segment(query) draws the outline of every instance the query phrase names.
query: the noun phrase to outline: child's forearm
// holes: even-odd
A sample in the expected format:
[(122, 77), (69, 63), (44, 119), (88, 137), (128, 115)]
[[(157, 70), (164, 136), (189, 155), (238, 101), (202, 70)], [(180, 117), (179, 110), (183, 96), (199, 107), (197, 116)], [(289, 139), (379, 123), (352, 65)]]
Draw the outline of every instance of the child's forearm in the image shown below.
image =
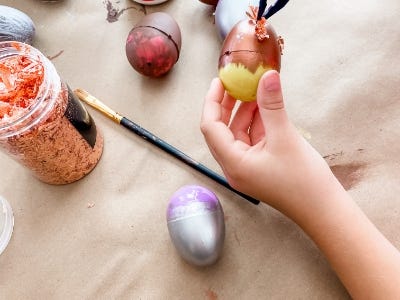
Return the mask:
[(380, 233), (342, 187), (338, 184), (325, 199), (319, 199), (316, 211), (309, 209), (307, 213), (303, 213), (296, 221), (314, 241), (324, 254), (353, 298), (358, 299), (400, 299), (400, 255), (398, 250)]

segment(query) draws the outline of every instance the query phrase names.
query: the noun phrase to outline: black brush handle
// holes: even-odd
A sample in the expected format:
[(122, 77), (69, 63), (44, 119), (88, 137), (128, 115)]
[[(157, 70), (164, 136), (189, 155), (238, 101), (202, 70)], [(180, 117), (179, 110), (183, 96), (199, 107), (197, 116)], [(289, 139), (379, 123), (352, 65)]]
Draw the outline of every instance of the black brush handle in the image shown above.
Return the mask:
[(129, 130), (161, 149), (188, 165), (232, 191), (241, 196), (245, 199), (254, 204), (258, 204), (261, 202), (231, 187), (225, 178), (218, 174), (213, 171), (202, 164), (196, 161), (181, 151), (159, 138), (140, 126), (125, 117), (122, 117), (120, 124)]
[(283, 8), (289, 1), (290, 0), (277, 0), (275, 3), (268, 7), (264, 15), (263, 16), (267, 19), (269, 18)]
[(260, 20), (263, 15), (265, 10), (267, 6), (267, 0), (260, 0), (259, 3), (258, 13), (257, 16), (257, 20)]

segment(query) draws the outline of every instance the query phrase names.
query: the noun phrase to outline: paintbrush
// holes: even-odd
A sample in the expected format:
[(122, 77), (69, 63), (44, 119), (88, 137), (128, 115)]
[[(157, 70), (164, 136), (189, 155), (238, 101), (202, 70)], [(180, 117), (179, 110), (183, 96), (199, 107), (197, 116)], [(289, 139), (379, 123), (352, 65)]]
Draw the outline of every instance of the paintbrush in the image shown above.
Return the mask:
[(74, 91), (80, 100), (102, 113), (115, 122), (121, 125), (164, 151), (170, 154), (184, 163), (203, 174), (249, 201), (254, 204), (259, 204), (260, 201), (253, 198), (231, 187), (225, 178), (202, 164), (196, 161), (184, 153), (153, 134), (127, 118), (114, 111), (99, 100), (82, 89), (77, 89)]

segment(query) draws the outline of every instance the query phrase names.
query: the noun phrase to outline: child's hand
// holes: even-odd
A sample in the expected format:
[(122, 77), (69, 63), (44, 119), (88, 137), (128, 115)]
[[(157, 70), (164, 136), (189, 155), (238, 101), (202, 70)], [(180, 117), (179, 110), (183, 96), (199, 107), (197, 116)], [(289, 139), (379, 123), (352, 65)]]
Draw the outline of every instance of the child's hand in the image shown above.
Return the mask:
[(367, 218), (336, 179), (325, 161), (297, 131), (288, 119), (284, 106), (279, 75), (276, 71), (268, 71), (261, 79), (258, 86), (257, 103), (241, 103), (234, 116), (232, 116), (236, 100), (227, 95), (219, 79), (214, 79), (206, 97), (201, 124), (201, 129), (211, 152), (222, 168), (231, 186), (278, 209), (298, 224), (311, 238), (322, 251), (350, 293), (352, 297), (362, 299), (398, 299), (400, 295), (400, 254)]
[(239, 190), (269, 204), (295, 219), (304, 207), (310, 208), (318, 203), (331, 188), (337, 189), (341, 187), (324, 160), (298, 132), (288, 119), (284, 106), (279, 74), (275, 71), (268, 71), (261, 79), (258, 87), (257, 102), (241, 102), (234, 116), (233, 112), (236, 101), (225, 92), (222, 84), (218, 79), (214, 79), (206, 96), (201, 124), (201, 129), (211, 152), (222, 168), (229, 182), (234, 188)]

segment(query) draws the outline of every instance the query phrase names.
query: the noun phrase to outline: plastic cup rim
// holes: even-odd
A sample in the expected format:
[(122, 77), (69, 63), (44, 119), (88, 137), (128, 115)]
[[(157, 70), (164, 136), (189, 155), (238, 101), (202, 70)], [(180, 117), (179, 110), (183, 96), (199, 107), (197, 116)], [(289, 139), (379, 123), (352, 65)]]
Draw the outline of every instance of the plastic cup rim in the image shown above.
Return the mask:
[(0, 213), (5, 213), (5, 222), (3, 230), (0, 233), (0, 256), (7, 246), (11, 238), (13, 230), (14, 224), (14, 218), (12, 209), (9, 203), (4, 197), (0, 196)]
[(132, 0), (135, 2), (146, 5), (154, 5), (162, 3), (167, 1), (169, 0), (146, 0), (148, 1), (142, 0)]

